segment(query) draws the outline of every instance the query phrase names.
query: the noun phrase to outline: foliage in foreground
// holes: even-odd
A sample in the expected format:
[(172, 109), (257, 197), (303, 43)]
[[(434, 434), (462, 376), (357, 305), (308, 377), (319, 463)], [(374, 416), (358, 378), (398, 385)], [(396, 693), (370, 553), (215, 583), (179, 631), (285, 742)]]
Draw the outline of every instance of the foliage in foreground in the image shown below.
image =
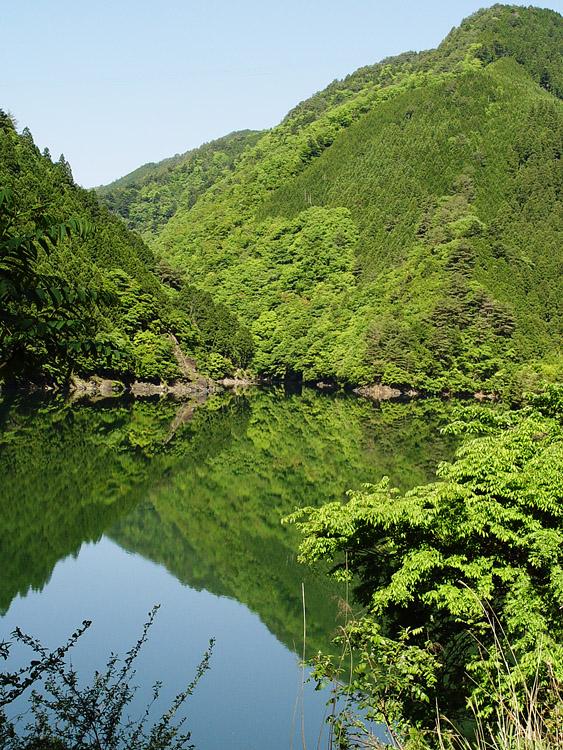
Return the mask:
[[(348, 686), (336, 691), (356, 699), (369, 719), (384, 722), (400, 738), (415, 730), (433, 730), (437, 707), (453, 721), (462, 722), (471, 714), (489, 731), (497, 706), (523, 704), (532, 690), (543, 717), (561, 717), (560, 693), (552, 687), (563, 683), (563, 511), (561, 477), (563, 473), (563, 387), (552, 387), (518, 412), (466, 411), (464, 418), (450, 424), (449, 431), (468, 434), (454, 461), (439, 466), (438, 481), (400, 494), (385, 480), (350, 493), (348, 502), (297, 511), (291, 518), (303, 530), (302, 561), (331, 560), (335, 577), (355, 583), (358, 600), (366, 609), (348, 621), (342, 636), (353, 663)], [(343, 679), (337, 660), (323, 655), (317, 665), (319, 678)], [(495, 612), (493, 628), (490, 613)]]
[[(0, 672), (0, 746), (5, 750), (109, 750), (192, 750), (194, 746), (190, 742), (190, 733), (183, 730), (185, 717), (179, 718), (178, 713), (208, 668), (214, 644), (211, 640), (191, 682), (174, 699), (166, 711), (155, 722), (152, 715), (154, 706), (160, 695), (162, 683), (156, 683), (153, 687), (151, 700), (137, 721), (124, 714), (135, 697), (136, 687), (131, 684), (135, 674), (135, 662), (146, 642), (158, 608), (151, 611), (140, 638), (122, 660), (112, 653), (104, 671), (95, 673), (92, 684), (83, 685), (75, 669), (66, 662), (67, 655), (92, 623), (85, 621), (62, 647), (50, 651), (39, 642), (18, 629), (14, 631), (10, 642), (0, 644), (0, 658), (6, 661), (15, 643), (30, 648), (35, 657), (29, 664), (14, 672)], [(7, 718), (5, 708), (27, 692), (31, 691), (30, 708), (32, 720), (23, 730), (21, 717), (11, 720)]]
[(84, 315), (84, 311), (98, 302), (108, 302), (110, 296), (89, 287), (82, 287), (55, 274), (42, 273), (39, 269), (39, 259), (42, 252), (47, 258), (58, 245), (71, 235), (85, 236), (89, 230), (88, 225), (76, 220), (60, 223), (51, 223), (50, 217), (39, 207), (29, 212), (28, 219), (32, 219), (34, 227), (24, 232), (17, 227), (18, 214), (11, 191), (0, 188), (0, 371), (3, 376), (25, 369), (55, 368), (70, 365), (80, 352), (96, 349), (92, 339), (93, 327)]

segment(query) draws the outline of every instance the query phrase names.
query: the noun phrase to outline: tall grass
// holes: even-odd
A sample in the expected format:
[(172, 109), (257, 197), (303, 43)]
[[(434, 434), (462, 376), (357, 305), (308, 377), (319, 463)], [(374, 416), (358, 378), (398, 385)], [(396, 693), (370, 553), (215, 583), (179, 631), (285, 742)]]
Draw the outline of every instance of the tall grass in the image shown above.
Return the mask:
[[(531, 678), (525, 673), (496, 615), (483, 606), (493, 638), (493, 646), (485, 651), (479, 640), (479, 648), (493, 665), (485, 677), (492, 694), (497, 700), (492, 715), (486, 720), (482, 719), (474, 706), (470, 706), (472, 723), (474, 730), (471, 737), (464, 736), (447, 721), (438, 717), (436, 731), (439, 750), (563, 750), (563, 686), (555, 671), (549, 654), (545, 653), (541, 643), (537, 643), (535, 672)], [(540, 679), (543, 673), (548, 675), (547, 688), (545, 679)]]
[[(492, 647), (486, 648), (478, 637), (476, 643), (485, 663), (489, 665), (486, 673), (479, 678), (479, 684), (485, 691), (489, 703), (494, 702), (494, 708), (487, 718), (483, 718), (478, 699), (469, 702), (464, 730), (448, 718), (448, 706), (437, 706), (435, 730), (420, 732), (414, 729), (409, 736), (384, 721), (388, 741), (383, 741), (376, 733), (374, 725), (369, 725), (350, 703), (351, 682), (333, 682), (330, 701), (333, 710), (338, 704), (343, 712), (340, 716), (332, 714), (329, 720), (331, 726), (326, 746), (328, 750), (383, 750), (392, 746), (400, 750), (563, 750), (563, 685), (554, 667), (550, 654), (538, 642), (535, 657), (535, 669), (531, 675), (520, 662), (495, 613), (482, 604), (492, 637)], [(344, 636), (342, 659), (353, 659), (352, 646)], [(348, 602), (342, 602), (347, 618), (350, 613)]]

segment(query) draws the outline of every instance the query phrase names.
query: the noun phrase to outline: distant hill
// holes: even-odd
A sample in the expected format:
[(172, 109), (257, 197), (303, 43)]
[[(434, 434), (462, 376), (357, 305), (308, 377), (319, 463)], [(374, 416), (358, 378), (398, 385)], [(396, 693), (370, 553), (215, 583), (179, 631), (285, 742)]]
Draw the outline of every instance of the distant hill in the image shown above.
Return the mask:
[(218, 179), (234, 167), (236, 161), (246, 147), (255, 145), (262, 133), (258, 131), (245, 130), (233, 133), (186, 152), (155, 163), (148, 163), (108, 185), (96, 188), (99, 195), (112, 211), (122, 217), (130, 229), (149, 236), (159, 231), (178, 210), (189, 210), (200, 195), (204, 192)]
[(191, 173), (182, 178), (178, 162), (162, 167), (162, 182), (143, 175), (143, 218), (155, 205), (156, 217), (150, 224), (134, 215), (140, 205), (135, 191), (129, 222), (158, 233), (150, 243), (155, 253), (194, 283), (234, 309), (254, 334), (256, 370), (273, 376), (298, 375), (308, 380), (329, 379), (353, 383), (377, 381), (435, 391), (503, 390), (515, 381), (523, 387), (538, 375), (553, 377), (560, 369), (561, 319), (561, 150), (563, 77), (562, 56), (563, 28), (561, 15), (549, 10), (497, 5), (466, 18), (434, 51), (405, 54), (359, 70), (295, 107), (279, 125), (259, 137), (203, 192), (188, 187), (189, 201), (175, 203), (168, 218), (161, 209), (159, 194), (169, 204), (168, 176), (191, 187)]

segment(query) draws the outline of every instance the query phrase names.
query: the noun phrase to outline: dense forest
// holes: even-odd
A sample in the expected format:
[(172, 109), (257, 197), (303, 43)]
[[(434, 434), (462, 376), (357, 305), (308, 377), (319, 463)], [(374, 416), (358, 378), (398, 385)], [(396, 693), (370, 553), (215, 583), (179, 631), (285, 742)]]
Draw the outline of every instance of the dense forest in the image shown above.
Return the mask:
[[(560, 203), (561, 103), (563, 79), (560, 51), (562, 35), (561, 17), (553, 11), (499, 5), (473, 15), (452, 31), (436, 51), (406, 54), (360, 70), (296, 106), (284, 120), (241, 154), (232, 169), (214, 182), (191, 206), (180, 205), (151, 242), (155, 254), (232, 308), (252, 330), (256, 351), (253, 368), (276, 378), (295, 372), (307, 380), (328, 379), (353, 383), (381, 382), (433, 391), (471, 392), (481, 389), (499, 392), (558, 372), (561, 323)], [(132, 215), (143, 214), (145, 198), (139, 189), (127, 211)], [(178, 177), (170, 171), (170, 190)]]
[(111, 210), (123, 218), (128, 226), (149, 240), (180, 210), (189, 210), (203, 193), (226, 172), (233, 169), (237, 159), (247, 146), (253, 146), (261, 136), (261, 132), (248, 130), (233, 133), (182, 154), (164, 160), (158, 163), (149, 163), (108, 185), (98, 188), (98, 193)]
[(201, 369), (215, 375), (247, 363), (253, 351), (250, 333), (224, 305), (215, 303), (210, 294), (171, 277), (168, 268), (157, 263), (153, 254), (138, 234), (132, 232), (97, 199), (96, 195), (77, 186), (64, 156), (54, 163), (47, 152), (40, 153), (27, 127), (19, 134), (10, 116), (0, 113), (0, 379), (7, 381), (29, 380), (66, 381), (74, 372), (83, 375), (97, 374), (126, 379), (173, 380), (182, 375), (174, 351), (174, 338), (185, 354), (194, 355)]
[(560, 372), (561, 294), (561, 91), (561, 17), (554, 11), (496, 6), (468, 18), (434, 51), (405, 54), (359, 70), (295, 107), (279, 125), (268, 132), (240, 131), (158, 164), (148, 164), (94, 193), (75, 186), (68, 162), (39, 152), (27, 127), (19, 134), (9, 116), (2, 113), (0, 132), (0, 217), (2, 237), (0, 364), (3, 379), (38, 376), (66, 380), (74, 373), (169, 381), (181, 376), (171, 334), (207, 375), (218, 377), (249, 367), (254, 375), (359, 385), (375, 382), (438, 393), (513, 392)]
[[(1, 498), (0, 613), (18, 596), (46, 584), (58, 560), (105, 533), (124, 547), (163, 565), (184, 584), (234, 598), (261, 615), (273, 634), (294, 648), (305, 618), (300, 580), (307, 580), (314, 612), (308, 644), (318, 688), (330, 686), (329, 713), (332, 748), (377, 747), (373, 721), (403, 750), (557, 750), (563, 744), (563, 534), (562, 241), (563, 23), (558, 12), (496, 4), (465, 19), (435, 50), (405, 53), (358, 70), (300, 103), (270, 131), (239, 131), (89, 191), (75, 184), (69, 163), (35, 147), (31, 133), (0, 109), (0, 467), (7, 477)], [(5, 385), (58, 385), (97, 375), (124, 382), (194, 380), (204, 388), (225, 375), (271, 385), (242, 394), (214, 395), (203, 404), (127, 400), (78, 405), (64, 398), (33, 404)], [(13, 750), (67, 750), (44, 716), (21, 743), (2, 709), (54, 666), (40, 650), (41, 658), (19, 673), (0, 673), (0, 736), (13, 736)], [(336, 610), (324, 581), (292, 568), (300, 539), (300, 561), (328, 572), (345, 588), (340, 636), (330, 645), (323, 625)], [(376, 383), (430, 398), (378, 405), (344, 396), (342, 390)], [(65, 715), (65, 697), (61, 725), (82, 733), (83, 716)], [(486, 405), (438, 397), (455, 395), (498, 401)], [(0, 658), (6, 659), (15, 640), (0, 644)], [(103, 711), (84, 719), (92, 733)], [(330, 393), (302, 389), (302, 380)]]
[[(436, 480), (403, 493), (392, 487), (388, 478), (349, 493), (349, 500), (299, 510), (288, 519), (298, 523), (305, 537), (301, 546), (301, 560), (331, 562), (334, 577), (353, 585), (360, 606), (351, 611), (339, 638), (341, 653), (320, 655), (316, 674), (321, 684), (333, 683), (335, 701), (344, 706), (335, 720), (336, 748), (370, 747), (371, 721), (383, 722), (401, 748), (473, 748), (558, 750), (563, 738), (563, 623), (561, 618), (563, 554), (563, 503), (561, 478), (563, 474), (563, 387), (554, 385), (529, 398), (520, 410), (465, 408), (445, 431), (465, 437), (453, 460), (439, 465)], [(343, 666), (343, 654), (352, 659), (354, 667)]]

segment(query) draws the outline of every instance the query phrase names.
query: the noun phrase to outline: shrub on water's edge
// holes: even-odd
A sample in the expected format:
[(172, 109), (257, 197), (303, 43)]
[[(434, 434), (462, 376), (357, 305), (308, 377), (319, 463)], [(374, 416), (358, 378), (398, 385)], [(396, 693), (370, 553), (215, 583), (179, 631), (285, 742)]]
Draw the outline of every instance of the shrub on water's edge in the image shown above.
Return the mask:
[[(347, 682), (336, 692), (352, 699), (370, 720), (384, 722), (399, 738), (435, 730), (436, 706), (458, 726), (472, 714), (488, 740), (500, 720), (496, 713), (519, 706), (522, 712), (533, 696), (535, 720), (561, 736), (561, 685), (563, 681), (563, 625), (561, 617), (563, 554), (563, 509), (561, 481), (563, 470), (562, 386), (548, 386), (543, 394), (531, 397), (521, 411), (461, 409), (460, 418), (449, 426), (451, 432), (467, 435), (453, 462), (440, 465), (436, 483), (417, 487), (403, 495), (390, 488), (386, 480), (349, 493), (349, 501), (300, 510), (289, 517), (304, 533), (300, 556), (305, 563), (328, 559), (333, 565), (333, 575), (355, 585), (356, 597), (365, 609), (363, 615), (350, 618), (340, 637), (354, 664), (350, 681), (339, 672), (339, 658), (323, 657), (317, 664), (317, 678)], [(335, 715), (344, 735), (353, 725), (346, 714)], [(560, 722), (551, 728), (551, 716)]]

